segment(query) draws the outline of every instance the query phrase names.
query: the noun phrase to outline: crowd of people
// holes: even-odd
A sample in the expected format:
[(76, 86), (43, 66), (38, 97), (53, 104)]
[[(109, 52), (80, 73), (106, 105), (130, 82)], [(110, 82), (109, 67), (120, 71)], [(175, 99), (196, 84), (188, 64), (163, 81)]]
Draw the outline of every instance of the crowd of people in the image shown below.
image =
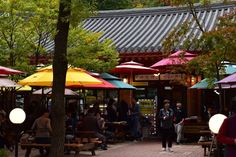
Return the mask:
[[(132, 101), (132, 105), (128, 105), (125, 101), (120, 101), (122, 102), (118, 105), (114, 99), (110, 99), (107, 104), (105, 111), (101, 111), (98, 102), (95, 102), (92, 108), (89, 108), (86, 112), (78, 114), (70, 110), (66, 112), (65, 123), (65, 141), (69, 142), (76, 138), (80, 136), (80, 132), (87, 131), (94, 132), (94, 135), (101, 141), (100, 148), (106, 151), (107, 147), (107, 141), (110, 139), (115, 138), (116, 129), (113, 124), (116, 122), (125, 122), (124, 128), (125, 134), (129, 135), (132, 139), (136, 140), (141, 138), (141, 134), (140, 113), (140, 109), (138, 103), (134, 98)], [(49, 112), (48, 110), (44, 110), (41, 115), (41, 116), (36, 119), (30, 129), (34, 132), (35, 142), (41, 144), (46, 143), (50, 143), (50, 136), (52, 131)], [(48, 150), (40, 149), (40, 155), (48, 154)]]
[[(141, 121), (142, 115), (140, 111), (140, 107), (139, 103), (136, 99), (132, 99), (132, 105), (128, 105), (125, 101), (121, 101), (119, 105), (117, 103), (114, 99), (110, 99), (107, 106), (105, 111), (100, 111), (99, 103), (95, 103), (92, 108), (89, 108), (87, 112), (78, 116), (75, 112), (67, 112), (65, 119), (65, 129), (66, 137), (65, 141), (68, 142), (79, 136), (79, 133), (83, 131), (92, 131), (95, 137), (102, 141), (100, 148), (107, 151), (107, 141), (115, 137), (116, 129), (113, 124), (117, 122), (125, 122), (125, 127), (124, 131), (126, 136), (133, 140), (138, 140), (142, 139), (142, 125)], [(177, 102), (175, 106), (171, 108), (170, 101), (166, 99), (163, 102), (163, 108), (160, 109), (157, 115), (159, 126), (159, 132), (161, 136), (162, 146), (162, 151), (166, 151), (173, 152), (172, 146), (173, 140), (177, 145), (181, 143), (184, 121), (187, 115), (181, 103)], [(227, 151), (229, 155), (235, 153), (236, 144), (235, 133), (236, 132), (234, 123), (236, 122), (235, 118), (236, 108), (236, 104), (234, 104), (232, 108), (233, 115), (225, 120), (221, 128), (217, 137), (218, 141), (223, 143), (227, 145)], [(35, 142), (42, 144), (46, 143), (50, 143), (50, 137), (53, 131), (51, 127), (50, 115), (48, 110), (44, 110), (41, 115), (34, 122), (31, 129), (34, 132)], [(6, 113), (2, 109), (0, 112), (0, 149), (8, 145), (5, 137), (7, 132), (7, 122)], [(49, 151), (48, 149), (40, 149), (39, 151), (41, 155), (48, 155)], [(174, 141), (174, 137), (177, 138)]]

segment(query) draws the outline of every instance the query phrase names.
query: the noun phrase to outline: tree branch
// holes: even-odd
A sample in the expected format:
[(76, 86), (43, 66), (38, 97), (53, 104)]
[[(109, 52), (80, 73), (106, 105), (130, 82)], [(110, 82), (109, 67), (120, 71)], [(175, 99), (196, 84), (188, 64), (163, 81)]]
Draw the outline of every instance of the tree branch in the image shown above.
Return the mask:
[(202, 25), (201, 25), (196, 13), (196, 12), (193, 2), (191, 0), (187, 0), (188, 5), (191, 13), (192, 14), (195, 21), (202, 33), (203, 32), (204, 34), (205, 31)]

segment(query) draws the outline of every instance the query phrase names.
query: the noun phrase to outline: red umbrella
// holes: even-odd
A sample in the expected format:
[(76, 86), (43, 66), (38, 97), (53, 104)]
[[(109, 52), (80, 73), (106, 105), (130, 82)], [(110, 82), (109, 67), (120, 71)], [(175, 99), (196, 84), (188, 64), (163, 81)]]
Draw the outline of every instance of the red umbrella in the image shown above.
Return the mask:
[(84, 88), (89, 89), (113, 89), (117, 88), (117, 87), (107, 81), (106, 81), (101, 78), (96, 78), (102, 82), (102, 84), (87, 85), (84, 85)]
[(0, 74), (10, 75), (13, 74), (21, 74), (24, 72), (17, 70), (13, 69), (1, 66), (0, 67)]
[(112, 73), (127, 74), (153, 74), (158, 73), (158, 70), (143, 66), (143, 64), (132, 61), (128, 62), (126, 62), (121, 64), (117, 66), (111, 71)]
[(166, 58), (163, 59), (151, 66), (153, 68), (158, 68), (162, 67), (171, 66), (181, 65), (186, 63), (196, 57), (196, 55), (194, 54), (189, 53), (185, 51), (179, 50), (181, 51), (178, 51), (171, 55)]
[(91, 89), (113, 89), (117, 88), (117, 87), (105, 80), (99, 77), (99, 74), (88, 72), (87, 72), (88, 74), (94, 77), (103, 83), (101, 84), (90, 84), (78, 86), (69, 86), (72, 88), (76, 88)]

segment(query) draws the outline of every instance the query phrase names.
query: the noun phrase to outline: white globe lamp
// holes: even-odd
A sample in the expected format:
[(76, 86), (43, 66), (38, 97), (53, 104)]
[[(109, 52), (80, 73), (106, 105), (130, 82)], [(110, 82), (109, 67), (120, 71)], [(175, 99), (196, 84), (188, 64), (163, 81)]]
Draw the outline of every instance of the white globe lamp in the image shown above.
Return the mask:
[(224, 115), (222, 114), (217, 114), (213, 116), (212, 116), (209, 121), (209, 128), (214, 134), (218, 134), (220, 128), (224, 120), (224, 119), (228, 118)]
[(10, 121), (14, 124), (21, 124), (25, 121), (26, 117), (26, 115), (23, 109), (19, 108), (16, 108), (14, 109), (10, 112), (9, 117)]
[[(25, 121), (26, 117), (26, 115), (23, 109), (19, 108), (16, 108), (14, 109), (10, 112), (9, 117), (10, 121), (14, 124), (18, 124), (17, 125), (21, 124)], [(15, 157), (18, 157), (18, 140), (19, 140), (18, 138), (19, 134), (18, 136), (19, 132), (18, 134), (18, 128), (16, 128), (16, 134), (15, 149)]]

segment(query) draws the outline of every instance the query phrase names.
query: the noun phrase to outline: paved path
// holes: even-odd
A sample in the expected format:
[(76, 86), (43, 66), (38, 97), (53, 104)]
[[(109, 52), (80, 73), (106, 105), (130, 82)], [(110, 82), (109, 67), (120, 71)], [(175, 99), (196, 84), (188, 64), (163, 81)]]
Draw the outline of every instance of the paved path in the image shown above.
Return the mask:
[[(203, 157), (203, 150), (200, 146), (194, 145), (174, 145), (173, 148), (174, 152), (165, 152), (161, 151), (161, 144), (162, 143), (151, 140), (153, 141), (135, 142), (128, 142), (120, 144), (110, 145), (107, 151), (97, 150), (96, 153), (96, 157)], [(89, 152), (81, 152), (81, 153), (80, 157), (91, 157), (91, 153)], [(32, 152), (32, 156), (30, 157), (40, 157), (36, 154), (38, 154), (38, 150), (33, 150)], [(20, 148), (19, 153), (19, 157), (24, 157), (24, 152)], [(14, 153), (10, 153), (10, 157), (14, 157)], [(65, 155), (65, 157), (73, 157), (73, 155)]]

